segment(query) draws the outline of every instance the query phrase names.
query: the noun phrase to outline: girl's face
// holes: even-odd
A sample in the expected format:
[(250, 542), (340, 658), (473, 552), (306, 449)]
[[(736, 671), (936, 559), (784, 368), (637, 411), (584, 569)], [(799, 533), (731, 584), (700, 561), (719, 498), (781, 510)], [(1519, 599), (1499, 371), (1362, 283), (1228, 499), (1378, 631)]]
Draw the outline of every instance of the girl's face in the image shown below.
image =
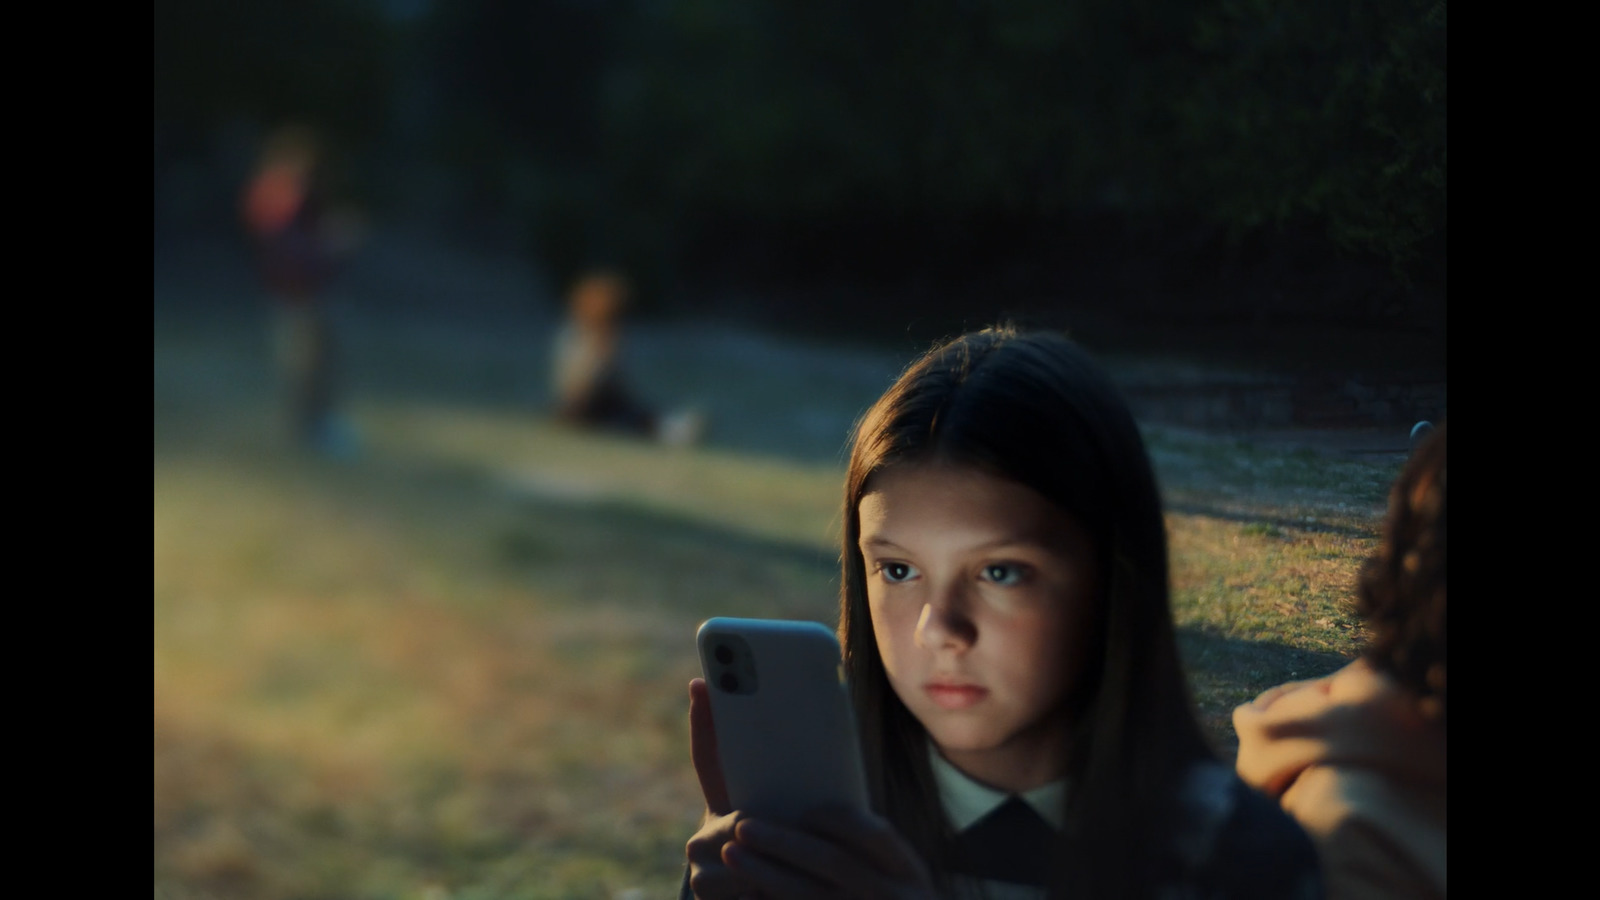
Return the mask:
[(860, 549), (866, 563), (868, 600), (877, 643), (891, 685), (946, 758), (974, 778), (1005, 790), (1026, 790), (1060, 777), (1069, 724), (1062, 713), (1063, 701), (1081, 669), (1099, 587), (1093, 546), (1081, 526), (1058, 506), (1026, 486), (973, 469), (938, 465), (892, 467), (874, 474), (859, 505)]

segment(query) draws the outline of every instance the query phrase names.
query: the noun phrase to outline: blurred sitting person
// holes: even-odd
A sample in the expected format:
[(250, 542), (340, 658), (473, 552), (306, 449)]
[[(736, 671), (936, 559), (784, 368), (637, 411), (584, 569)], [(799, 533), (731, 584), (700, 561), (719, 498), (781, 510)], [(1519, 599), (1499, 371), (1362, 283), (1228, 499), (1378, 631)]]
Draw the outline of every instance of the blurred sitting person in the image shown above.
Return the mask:
[(353, 213), (325, 211), (318, 175), (319, 151), (314, 133), (301, 126), (287, 126), (274, 133), (268, 140), (241, 197), (241, 216), (255, 249), (260, 277), (274, 301), (276, 354), (285, 389), (291, 432), (297, 442), (333, 456), (350, 456), (355, 452), (354, 432), (338, 414), (334, 343), (323, 304), (323, 291), (333, 275), (339, 258), (351, 251), (359, 240), (359, 225)]
[(625, 277), (607, 270), (595, 270), (577, 279), (569, 294), (569, 317), (555, 335), (553, 381), (557, 419), (578, 427), (618, 431), (656, 439), (672, 445), (692, 444), (700, 438), (705, 425), (704, 415), (694, 409), (662, 414), (639, 400), (625, 384), (620, 365), (621, 322), (631, 291)]
[(1419, 445), (1392, 489), (1381, 548), (1360, 571), (1357, 605), (1373, 636), (1362, 658), (1329, 677), (1274, 687), (1233, 713), (1240, 743), (1236, 769), (1244, 781), (1273, 797), (1306, 829), (1318, 847), (1328, 898), (1444, 898), (1446, 894), (1446, 427), (1442, 424)]

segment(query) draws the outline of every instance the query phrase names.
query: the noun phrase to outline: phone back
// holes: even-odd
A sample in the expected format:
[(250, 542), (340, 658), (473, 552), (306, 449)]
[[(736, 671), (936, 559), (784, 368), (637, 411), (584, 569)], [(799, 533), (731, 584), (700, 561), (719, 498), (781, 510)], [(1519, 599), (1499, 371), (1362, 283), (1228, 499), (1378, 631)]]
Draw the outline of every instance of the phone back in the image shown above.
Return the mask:
[(703, 623), (696, 639), (708, 686), (719, 754), (730, 799), (735, 809), (788, 821), (819, 805), (846, 805), (865, 810), (868, 804), (856, 726), (847, 688), (842, 679), (840, 648), (834, 635), (819, 623), (718, 617)]

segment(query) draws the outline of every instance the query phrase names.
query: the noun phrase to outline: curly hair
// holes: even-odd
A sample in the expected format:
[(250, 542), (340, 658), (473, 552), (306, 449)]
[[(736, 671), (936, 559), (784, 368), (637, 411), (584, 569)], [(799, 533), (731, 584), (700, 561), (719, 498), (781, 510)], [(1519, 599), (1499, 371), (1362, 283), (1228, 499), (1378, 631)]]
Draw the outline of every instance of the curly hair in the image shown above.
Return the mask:
[(1435, 702), (1441, 722), (1446, 713), (1446, 493), (1447, 483), (1446, 428), (1443, 424), (1416, 450), (1392, 488), (1380, 551), (1366, 561), (1359, 576), (1357, 608), (1371, 630), (1372, 640), (1365, 654), (1370, 663), (1432, 706)]

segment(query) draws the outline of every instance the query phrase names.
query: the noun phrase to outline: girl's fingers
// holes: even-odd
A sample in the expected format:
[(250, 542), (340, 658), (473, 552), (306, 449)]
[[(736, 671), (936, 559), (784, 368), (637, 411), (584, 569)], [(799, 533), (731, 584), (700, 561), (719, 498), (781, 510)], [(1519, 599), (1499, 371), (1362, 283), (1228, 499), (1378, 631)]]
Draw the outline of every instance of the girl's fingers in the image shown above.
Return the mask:
[(691, 679), (689, 687), (690, 701), (691, 756), (708, 810), (718, 816), (728, 813), (731, 809), (717, 747), (715, 730), (711, 712), (709, 690), (703, 678)]
[(854, 892), (847, 893), (835, 884), (822, 881), (811, 872), (795, 868), (741, 841), (727, 844), (723, 852), (723, 858), (732, 872), (745, 878), (758, 894), (767, 900), (813, 900), (817, 898), (847, 896)]
[(697, 900), (737, 900), (748, 895), (758, 887), (745, 873), (734, 871), (721, 864), (712, 866), (700, 867), (692, 870), (689, 885)]
[(826, 807), (810, 812), (800, 820), (803, 827), (837, 845), (854, 848), (871, 867), (891, 879), (919, 885), (931, 884), (931, 879), (921, 859), (913, 848), (887, 820), (875, 815), (846, 807)]
[(797, 828), (788, 827), (767, 821), (745, 819), (736, 826), (737, 848), (747, 848), (767, 860), (779, 863), (797, 875), (801, 873), (818, 884), (863, 889), (876, 879), (872, 869), (861, 860), (858, 855), (826, 839)]
[(720, 859), (722, 847), (727, 843), (735, 839), (735, 830), (739, 820), (738, 813), (732, 813), (722, 816), (707, 816), (700, 828), (686, 845), (686, 856), (691, 863), (713, 863)]
[(709, 816), (686, 846), (686, 854), (689, 864), (691, 889), (700, 900), (733, 900), (750, 892), (754, 886), (747, 876), (728, 869), (723, 859), (723, 848), (734, 840), (734, 832), (739, 818), (737, 813), (717, 817)]

